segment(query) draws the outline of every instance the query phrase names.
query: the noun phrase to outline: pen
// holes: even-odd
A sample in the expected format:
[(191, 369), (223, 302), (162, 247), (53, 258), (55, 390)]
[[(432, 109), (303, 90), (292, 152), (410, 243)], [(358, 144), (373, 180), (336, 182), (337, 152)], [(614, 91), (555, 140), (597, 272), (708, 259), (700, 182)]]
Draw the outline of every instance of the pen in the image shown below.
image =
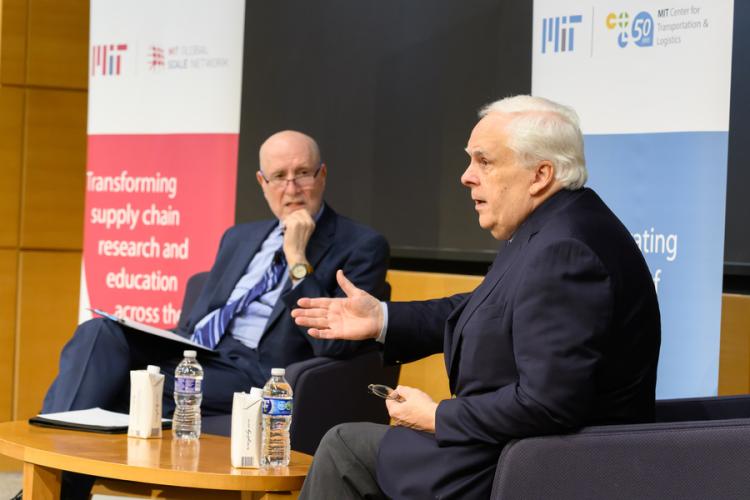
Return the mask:
[(88, 308), (88, 310), (96, 314), (104, 317), (116, 322), (121, 322), (119, 318), (113, 315), (98, 309), (94, 308)]

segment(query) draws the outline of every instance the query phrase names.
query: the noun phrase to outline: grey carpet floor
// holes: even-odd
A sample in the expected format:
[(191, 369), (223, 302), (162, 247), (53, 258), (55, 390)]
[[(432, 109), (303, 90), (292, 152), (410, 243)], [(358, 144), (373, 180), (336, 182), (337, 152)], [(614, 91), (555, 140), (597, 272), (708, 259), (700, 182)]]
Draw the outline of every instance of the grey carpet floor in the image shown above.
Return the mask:
[(0, 472), (0, 500), (6, 500), (11, 498), (18, 493), (22, 486), (22, 474), (19, 472)]

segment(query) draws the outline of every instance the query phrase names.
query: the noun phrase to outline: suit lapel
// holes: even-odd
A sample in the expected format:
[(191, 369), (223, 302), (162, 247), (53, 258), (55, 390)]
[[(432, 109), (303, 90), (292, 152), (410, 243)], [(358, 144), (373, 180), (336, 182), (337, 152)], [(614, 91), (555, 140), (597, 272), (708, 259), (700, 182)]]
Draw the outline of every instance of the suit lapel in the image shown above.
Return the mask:
[(444, 362), (446, 366), (446, 373), (450, 374), (450, 363), (454, 349), (452, 345), (457, 323), (462, 313), (472, 296), (470, 293), (462, 300), (450, 314), (446, 320), (444, 336)]
[(213, 310), (226, 304), (239, 279), (243, 276), (251, 260), (274, 227), (278, 224), (277, 220), (273, 219), (236, 227), (242, 231), (231, 244), (229, 258), (215, 262), (214, 268), (223, 268), (218, 272), (216, 280), (209, 277), (208, 288), (203, 291), (209, 293), (204, 300), (202, 292), (190, 314), (190, 319), (184, 328), (191, 332), (198, 322)]
[[(334, 211), (326, 205), (307, 246), (306, 253), (308, 260), (313, 268), (316, 269), (320, 261), (325, 255), (332, 243), (336, 228), (336, 215)], [(280, 316), (285, 309), (284, 301), (279, 298), (274, 307), (264, 329), (264, 335), (261, 339), (262, 342), (266, 332), (270, 329)], [(287, 279), (281, 293), (281, 296), (291, 289), (292, 285), (291, 279)]]
[(220, 280), (221, 285), (221, 296), (217, 298), (223, 303), (227, 302), (238, 281), (245, 273), (249, 264), (270, 232), (277, 226), (278, 220), (261, 221), (261, 227), (257, 230), (252, 232), (247, 239), (239, 243), (238, 247), (229, 264), (225, 269)]
[(326, 205), (316, 226), (316, 228), (309, 242), (306, 250), (306, 254), (311, 266), (315, 269), (325, 255), (332, 244), (336, 229), (336, 215), (334, 211)]
[(448, 373), (452, 391), (453, 389), (456, 375), (453, 371), (458, 363), (458, 353), (460, 346), (460, 342), (464, 327), (476, 309), (497, 286), (509, 268), (522, 252), (523, 248), (543, 226), (552, 214), (568, 203), (568, 201), (586, 191), (586, 189), (574, 191), (562, 190), (556, 193), (535, 210), (518, 229), (514, 235), (512, 242), (507, 243), (505, 248), (499, 252), (490, 270), (480, 286), (473, 292), (469, 300), (457, 319), (455, 327), (452, 332), (450, 352), (446, 352)]
[(514, 260), (515, 256), (519, 254), (518, 249), (522, 246), (520, 242), (515, 242), (511, 243), (506, 243), (505, 247), (499, 251), (487, 275), (479, 286), (471, 295), (468, 301), (463, 309), (457, 317), (455, 327), (452, 332), (451, 344), (451, 348), (448, 354), (448, 361), (447, 366), (449, 375), (451, 375), (453, 370), (459, 348), (460, 339), (464, 327), (469, 319), (477, 308), (496, 287)]

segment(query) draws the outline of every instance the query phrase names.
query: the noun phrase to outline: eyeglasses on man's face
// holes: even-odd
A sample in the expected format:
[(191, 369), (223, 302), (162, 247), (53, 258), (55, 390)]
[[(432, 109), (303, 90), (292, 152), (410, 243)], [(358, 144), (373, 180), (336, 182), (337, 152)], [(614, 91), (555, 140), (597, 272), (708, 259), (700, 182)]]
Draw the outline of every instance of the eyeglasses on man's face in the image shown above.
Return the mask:
[(266, 177), (262, 170), (259, 170), (261, 176), (264, 180), (271, 188), (278, 189), (285, 188), (288, 182), (292, 182), (301, 188), (312, 186), (316, 178), (322, 167), (322, 163), (319, 163), (316, 168), (308, 168), (306, 167), (300, 168), (294, 171), (291, 177), (284, 171), (280, 171), (276, 172), (269, 177)]

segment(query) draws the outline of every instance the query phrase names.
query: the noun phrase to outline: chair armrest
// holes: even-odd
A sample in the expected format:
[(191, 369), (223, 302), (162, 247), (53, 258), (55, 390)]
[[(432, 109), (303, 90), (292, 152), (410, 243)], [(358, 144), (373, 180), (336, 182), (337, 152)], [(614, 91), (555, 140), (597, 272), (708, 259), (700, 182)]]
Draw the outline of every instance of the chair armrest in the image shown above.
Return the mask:
[(313, 455), (320, 441), (327, 430), (340, 423), (362, 421), (388, 424), (389, 417), (383, 401), (367, 392), (367, 385), (371, 383), (380, 383), (395, 386), (399, 376), (399, 367), (384, 367), (379, 350), (371, 350), (344, 360), (319, 357), (288, 365), (286, 373), (294, 392), (294, 402), (291, 429), (291, 443), (293, 449)]
[[(383, 401), (367, 392), (367, 384), (380, 383), (396, 387), (400, 366), (383, 366), (379, 350), (371, 350), (343, 360), (321, 357), (312, 358), (289, 365), (286, 369), (286, 377), (294, 391), (294, 399), (291, 429), (291, 448), (313, 455), (324, 434), (332, 427), (340, 423), (362, 421), (388, 424), (389, 417)], [(231, 432), (231, 415), (203, 417), (203, 429), (205, 433), (229, 436)]]
[(327, 365), (338, 360), (326, 357), (314, 357), (288, 365), (285, 371), (285, 377), (292, 387), (293, 391), (296, 391), (299, 379), (311, 375), (309, 374), (305, 374), (308, 370), (312, 370), (315, 374), (315, 368)]
[(746, 470), (750, 459), (750, 419), (590, 427), (573, 434), (530, 438), (510, 442), (504, 449), (498, 462), (491, 499), (524, 498), (554, 498), (559, 500), (596, 498), (619, 499), (663, 499), (750, 498), (750, 476)]
[(704, 397), (661, 400), (656, 400), (655, 411), (655, 421), (660, 422), (668, 422), (746, 418), (750, 418), (750, 395), (737, 395), (736, 396)]

